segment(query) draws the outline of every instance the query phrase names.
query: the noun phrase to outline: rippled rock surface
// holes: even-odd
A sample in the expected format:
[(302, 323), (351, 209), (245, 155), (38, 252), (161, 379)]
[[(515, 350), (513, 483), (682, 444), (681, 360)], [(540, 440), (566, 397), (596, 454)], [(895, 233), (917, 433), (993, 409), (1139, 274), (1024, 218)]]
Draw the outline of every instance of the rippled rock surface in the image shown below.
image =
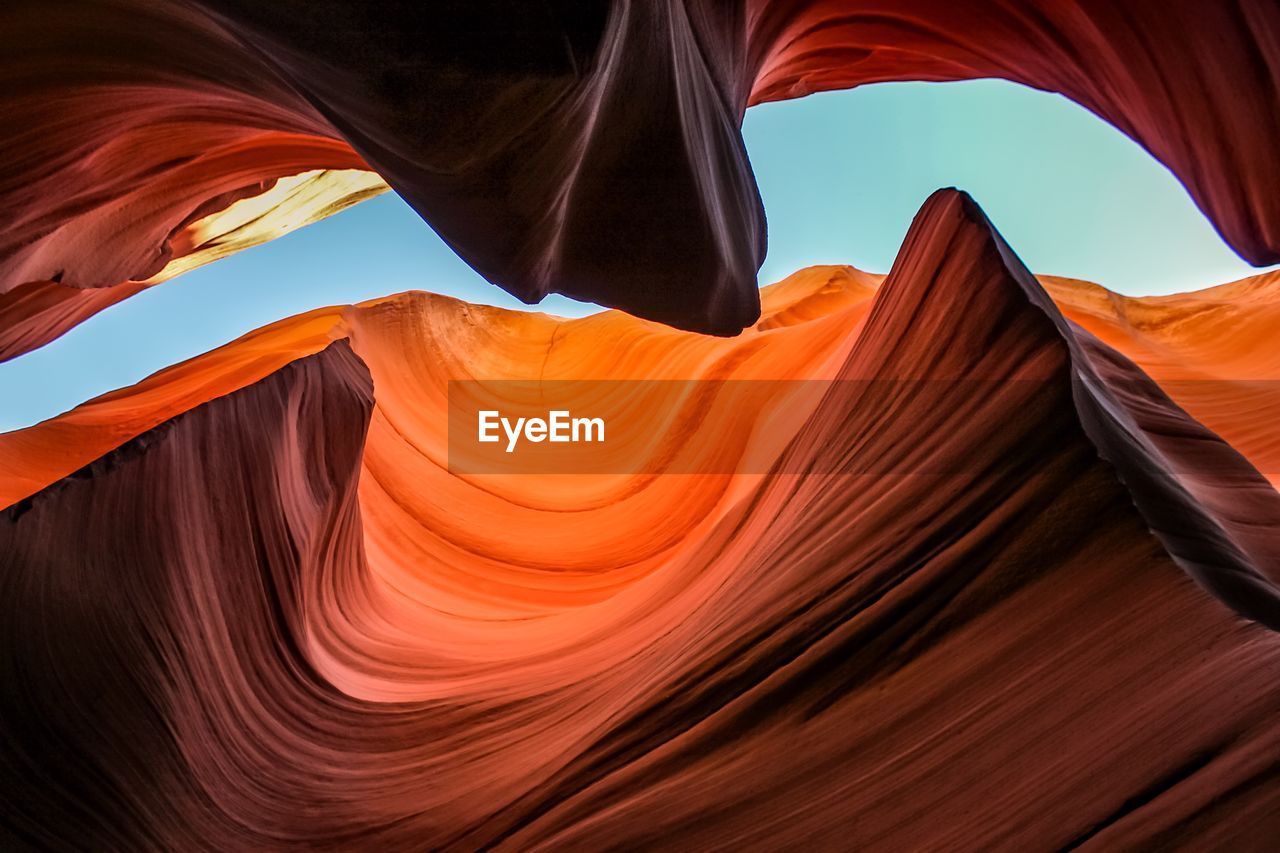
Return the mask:
[[(1273, 444), (1228, 444), (1234, 428), (1246, 437), (1264, 396), (1200, 397), (1176, 384), (1176, 369), (1229, 370), (1230, 350), (1217, 333), (1223, 303), (1262, 333), (1277, 311), (1269, 278), (1177, 298), (1119, 301), (1091, 284), (1033, 279), (966, 195), (940, 191), (923, 208), (885, 280), (842, 267), (811, 268), (764, 292), (762, 320), (738, 339), (705, 338), (612, 312), (570, 322), (414, 294), (292, 318), (32, 429), (0, 437), (9, 507), (0, 517), (0, 675), (0, 824), (10, 840), (55, 848), (597, 848), (605, 846), (958, 848), (1169, 845), (1263, 848), (1277, 831), (1280, 731), (1280, 498), (1259, 470), (1275, 463)], [(719, 445), (746, 453), (756, 435), (779, 438), (768, 474), (462, 477), (446, 467), (447, 380), (471, 375), (528, 379), (673, 378), (931, 380), (866, 384), (867, 395), (826, 395), (801, 412), (779, 400), (727, 422), (686, 401)]]

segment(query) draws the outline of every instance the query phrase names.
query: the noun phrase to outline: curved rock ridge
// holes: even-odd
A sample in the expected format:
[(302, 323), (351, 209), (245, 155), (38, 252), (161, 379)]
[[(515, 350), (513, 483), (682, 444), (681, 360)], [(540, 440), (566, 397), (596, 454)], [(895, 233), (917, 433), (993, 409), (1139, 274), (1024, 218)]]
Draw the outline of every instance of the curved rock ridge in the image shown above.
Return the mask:
[[(20, 0), (0, 12), (0, 145), (6, 153), (0, 181), (0, 358), (35, 347), (180, 263), (191, 249), (185, 226), (279, 180), (318, 170), (376, 169), (470, 265), (491, 281), (530, 303), (554, 291), (683, 328), (730, 336), (755, 323), (759, 310), (755, 276), (765, 252), (765, 222), (739, 128), (748, 104), (875, 82), (998, 77), (1069, 96), (1131, 136), (1176, 173), (1230, 244), (1256, 265), (1280, 261), (1280, 162), (1271, 149), (1280, 132), (1280, 11), (1272, 1), (1030, 0), (1017, 4), (985, 0), (604, 0), (542, 3), (516, 14), (501, 0), (433, 3), (285, 0), (268, 4), (231, 0)], [(283, 200), (265, 221), (302, 222), (368, 195), (357, 186), (320, 198)], [(629, 251), (612, 251), (623, 234)]]
[(31, 281), (0, 297), (0, 363), (51, 341), (70, 328), (119, 301), (180, 274), (236, 252), (270, 240), (387, 190), (386, 186), (374, 173), (353, 169), (339, 171), (317, 170), (283, 178), (251, 189), (249, 195), (207, 215), (195, 214), (168, 238), (165, 254), (169, 259), (157, 273), (143, 281), (128, 281), (114, 286), (90, 288), (69, 285), (59, 281)]
[[(153, 849), (241, 846), (252, 839), (218, 788), (253, 784), (235, 777), (235, 738), (248, 748), (273, 729), (288, 740), (290, 702), (300, 699), (294, 721), (320, 722), (327, 704), (342, 705), (296, 654), (296, 597), (302, 576), (337, 555), (356, 561), (360, 548), (355, 482), (373, 394), (368, 373), (343, 341), (230, 395), (200, 406), (132, 440), (64, 481), (6, 510), (0, 522), (0, 586), (7, 601), (0, 666), (9, 683), (30, 685), (0, 698), (4, 733), (0, 835), (7, 847)], [(243, 727), (201, 758), (202, 719)], [(294, 753), (295, 767), (323, 761), (324, 745)]]
[[(1280, 496), (1241, 454), (1178, 407), (1169, 396), (1134, 363), (1066, 318), (969, 196), (938, 193), (928, 203), (960, 205), (972, 220), (986, 226), (1010, 277), (1032, 303), (1043, 310), (1066, 343), (1070, 354), (1075, 403), (1085, 432), (1128, 487), (1142, 516), (1170, 553), (1191, 575), (1239, 612), (1280, 632)], [(905, 244), (901, 256), (912, 259), (911, 247)], [(918, 217), (928, 221), (928, 204)]]
[(1280, 484), (1280, 436), (1275, 431), (1273, 414), (1280, 405), (1280, 348), (1275, 347), (1275, 330), (1280, 327), (1280, 273), (1267, 273), (1247, 279), (1187, 294), (1136, 299), (1111, 293), (1095, 285), (1062, 279), (1044, 278), (1043, 283), (1065, 315), (1091, 332), (1104, 343), (1130, 357), (1186, 410), (1240, 451), (1275, 484)]
[[(288, 848), (329, 844), (443, 849), (683, 846), (924, 848), (1202, 846), (1259, 848), (1276, 835), (1280, 785), (1272, 758), (1280, 744), (1280, 636), (1252, 619), (1272, 623), (1280, 548), (1280, 498), (1240, 455), (1185, 414), (1129, 361), (1059, 312), (965, 195), (942, 191), (925, 205), (884, 285), (840, 267), (810, 270), (765, 293), (766, 328), (734, 340), (701, 338), (616, 314), (563, 322), (418, 295), (306, 318), (307, 344), (283, 325), (256, 335), (257, 364), (231, 346), (206, 356), (212, 372), (265, 372), (261, 378), (205, 384), (215, 396), (0, 514), (0, 582), (11, 618), (1, 621), (0, 666), (11, 688), (0, 695), (0, 824), (12, 839), (47, 847)], [(648, 373), (659, 350), (679, 375), (802, 373), (836, 379), (938, 379), (934, 384), (864, 383), (865, 395), (830, 394), (797, 419), (767, 476), (458, 479), (442, 465), (442, 374), (538, 370), (549, 376)], [(906, 460), (933, 459), (946, 474), (868, 474), (868, 458), (901, 472)], [(184, 406), (159, 382), (146, 392)]]
[[(121, 443), (202, 402), (256, 381), (294, 358), (314, 352), (376, 314), (388, 328), (403, 328), (387, 358), (433, 364), (414, 385), (440, 384), (439, 402), (446, 379), (679, 379), (829, 379), (831, 366), (796, 367), (809, 359), (817, 366), (857, 338), (870, 303), (885, 277), (844, 266), (810, 267), (762, 290), (763, 316), (742, 338), (719, 343), (679, 334), (612, 312), (574, 321), (464, 304), (450, 298), (416, 292), (311, 312), (271, 324), (219, 349), (160, 372), (133, 386), (107, 394), (33, 427), (0, 434), (0, 507), (9, 505), (86, 464)], [(1268, 273), (1231, 284), (1169, 297), (1124, 297), (1087, 282), (1050, 277), (1038, 279), (1065, 317), (1132, 360), (1184, 409), (1248, 458), (1273, 484), (1280, 483), (1280, 439), (1272, 428), (1274, 406), (1280, 405), (1280, 352), (1271, 344), (1280, 322), (1280, 274)], [(749, 370), (704, 371), (704, 364), (740, 365), (743, 353), (759, 353), (747, 360)], [(593, 341), (616, 339), (620, 345), (585, 355)], [(428, 341), (413, 342), (408, 329), (430, 329)], [(473, 346), (489, 353), (482, 359), (466, 348)], [(659, 359), (658, 348), (675, 349)]]

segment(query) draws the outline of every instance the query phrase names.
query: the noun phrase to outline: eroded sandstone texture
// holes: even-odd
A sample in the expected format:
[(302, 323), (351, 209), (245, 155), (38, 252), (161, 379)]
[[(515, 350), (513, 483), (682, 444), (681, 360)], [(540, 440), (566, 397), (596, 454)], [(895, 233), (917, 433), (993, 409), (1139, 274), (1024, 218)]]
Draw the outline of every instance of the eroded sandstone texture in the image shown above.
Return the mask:
[[(613, 312), (567, 322), (413, 294), (292, 318), (38, 427), (0, 437), (11, 506), (1, 515), (0, 782), (8, 838), (50, 847), (600, 848), (604, 846), (970, 848), (1127, 847), (1142, 844), (1264, 848), (1280, 828), (1280, 633), (1280, 497), (1255, 467), (1275, 466), (1273, 445), (1254, 445), (1247, 459), (1191, 415), (1246, 429), (1262, 397), (1171, 399), (1153, 379), (1196, 361), (1221, 371), (1218, 299), (1251, 292), (1263, 323), (1276, 303), (1270, 279), (1164, 300), (1107, 301), (1092, 284), (1035, 281), (966, 196), (945, 190), (927, 202), (885, 281), (843, 267), (813, 268), (763, 292), (764, 318), (739, 339), (702, 338)], [(794, 418), (782, 401), (732, 421), (694, 410), (721, 447), (744, 453), (759, 421), (785, 431), (767, 475), (464, 478), (447, 471), (443, 414), (447, 380), (466, 376), (918, 380), (865, 384), (866, 395), (827, 395)]]
[[(821, 266), (757, 291), (766, 224), (738, 128), (749, 104), (880, 81), (1000, 77), (1067, 95), (1117, 126), (1173, 170), (1226, 239), (1252, 263), (1280, 262), (1280, 6), (1272, 0), (437, 0), (164, 0), (16, 0), (0, 7), (0, 360), (19, 356), (139, 290), (393, 188), (487, 279), (531, 303), (552, 291), (622, 309), (571, 322), (412, 293), (292, 317), (0, 441), (0, 846), (51, 849), (818, 849), (1274, 848), (1280, 829), (1280, 442), (1276, 429), (1280, 280), (1274, 273), (1191, 294), (1132, 300), (1084, 282), (1032, 277), (967, 195), (942, 190), (924, 205), (889, 276)], [(773, 380), (750, 407), (718, 405), (712, 394), (593, 398), (643, 419), (657, 449), (642, 471), (579, 475), (461, 475), (448, 467), (447, 383), (465, 380)], [(771, 392), (799, 379), (852, 390), (804, 398)]]

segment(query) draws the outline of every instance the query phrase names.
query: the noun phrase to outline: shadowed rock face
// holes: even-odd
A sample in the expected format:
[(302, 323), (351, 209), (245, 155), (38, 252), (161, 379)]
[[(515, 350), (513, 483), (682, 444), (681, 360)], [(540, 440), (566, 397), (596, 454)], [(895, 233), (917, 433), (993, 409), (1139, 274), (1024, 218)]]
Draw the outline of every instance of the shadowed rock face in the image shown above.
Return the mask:
[[(308, 681), (305, 663), (297, 658), (296, 599), (300, 574), (341, 553), (357, 560), (360, 552), (354, 485), (372, 398), (368, 373), (343, 341), (314, 356), (294, 362), (258, 383), (165, 423), (6, 512), (0, 523), (0, 584), (6, 603), (0, 670), (8, 683), (28, 686), (4, 693), (3, 831), (8, 846), (22, 840), (37, 847), (168, 848), (217, 841), (223, 847), (248, 841), (199, 780), (197, 729), (181, 730), (202, 718), (242, 725), (250, 741), (257, 726), (276, 728), (289, 716), (289, 695), (268, 696), (286, 673), (322, 707), (327, 691)], [(209, 705), (208, 689), (218, 682), (228, 689)], [(227, 715), (241, 701), (269, 704)], [(208, 765), (206, 783), (230, 769)]]
[[(99, 403), (65, 424), (82, 443), (116, 422), (109, 407), (124, 400), (165, 420), (78, 473), (47, 485), (0, 515), (0, 583), (9, 618), (0, 623), (0, 788), (6, 792), (0, 824), (11, 838), (50, 847), (301, 847), (311, 845), (525, 849), (647, 845), (944, 848), (1185, 845), (1259, 848), (1276, 835), (1280, 800), (1280, 639), (1275, 601), (1280, 559), (1280, 497), (1242, 456), (1171, 402), (1132, 362), (1061, 313), (965, 195), (942, 191), (925, 204), (884, 284), (840, 268), (812, 271), (765, 293), (761, 327), (733, 341), (696, 337), (612, 313), (569, 323), (417, 296), (295, 318)], [(535, 369), (546, 377), (651, 375), (659, 362), (688, 377), (939, 380), (933, 384), (867, 383), (865, 395), (828, 394), (791, 422), (767, 475), (466, 480), (441, 467), (443, 385), (464, 362), (481, 374)], [(704, 428), (736, 447), (734, 433), (708, 416)], [(209, 400), (193, 408), (178, 390)]]
[[(760, 309), (754, 277), (765, 252), (765, 220), (738, 129), (748, 104), (873, 82), (1000, 77), (1069, 96), (1136, 139), (1177, 174), (1229, 242), (1254, 264), (1280, 261), (1280, 164), (1272, 148), (1280, 133), (1280, 10), (1272, 0), (1034, 0), (1018, 3), (973, 0), (678, 0), (510, 4), (492, 0), (386, 3), (211, 0), (23, 0), (0, 11), (0, 222), (0, 357), (13, 357), (166, 274), (190, 251), (193, 225), (288, 176), (311, 171), (374, 168), (482, 275), (527, 302), (560, 292), (682, 328), (729, 336), (754, 323)], [(278, 204), (266, 220), (288, 227), (361, 198), (367, 190), (342, 184), (317, 199)]]

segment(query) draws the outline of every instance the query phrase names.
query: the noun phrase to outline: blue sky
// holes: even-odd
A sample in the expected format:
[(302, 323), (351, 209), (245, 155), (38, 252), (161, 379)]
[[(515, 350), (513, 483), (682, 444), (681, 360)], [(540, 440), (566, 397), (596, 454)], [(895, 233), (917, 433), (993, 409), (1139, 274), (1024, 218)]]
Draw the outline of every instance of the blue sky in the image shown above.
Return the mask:
[[(847, 262), (871, 271), (888, 271), (914, 212), (935, 188), (954, 185), (971, 192), (1026, 263), (1036, 272), (1084, 278), (1132, 295), (1178, 292), (1220, 283), (1256, 273), (1225, 245), (1173, 176), (1129, 138), (1064, 98), (996, 80), (947, 84), (888, 84), (755, 107), (747, 115), (743, 130), (768, 214), (770, 247), (760, 282), (773, 282), (806, 265)], [(30, 425), (106, 391), (134, 383), (157, 370), (221, 345), (261, 325), (317, 307), (354, 302), (411, 289), (433, 290), (477, 302), (531, 310), (473, 273), (397, 196), (387, 194), (297, 232), (199, 269), (114, 306), (41, 349), (0, 366), (0, 432)], [(575, 317), (598, 309), (555, 296), (534, 309)]]

